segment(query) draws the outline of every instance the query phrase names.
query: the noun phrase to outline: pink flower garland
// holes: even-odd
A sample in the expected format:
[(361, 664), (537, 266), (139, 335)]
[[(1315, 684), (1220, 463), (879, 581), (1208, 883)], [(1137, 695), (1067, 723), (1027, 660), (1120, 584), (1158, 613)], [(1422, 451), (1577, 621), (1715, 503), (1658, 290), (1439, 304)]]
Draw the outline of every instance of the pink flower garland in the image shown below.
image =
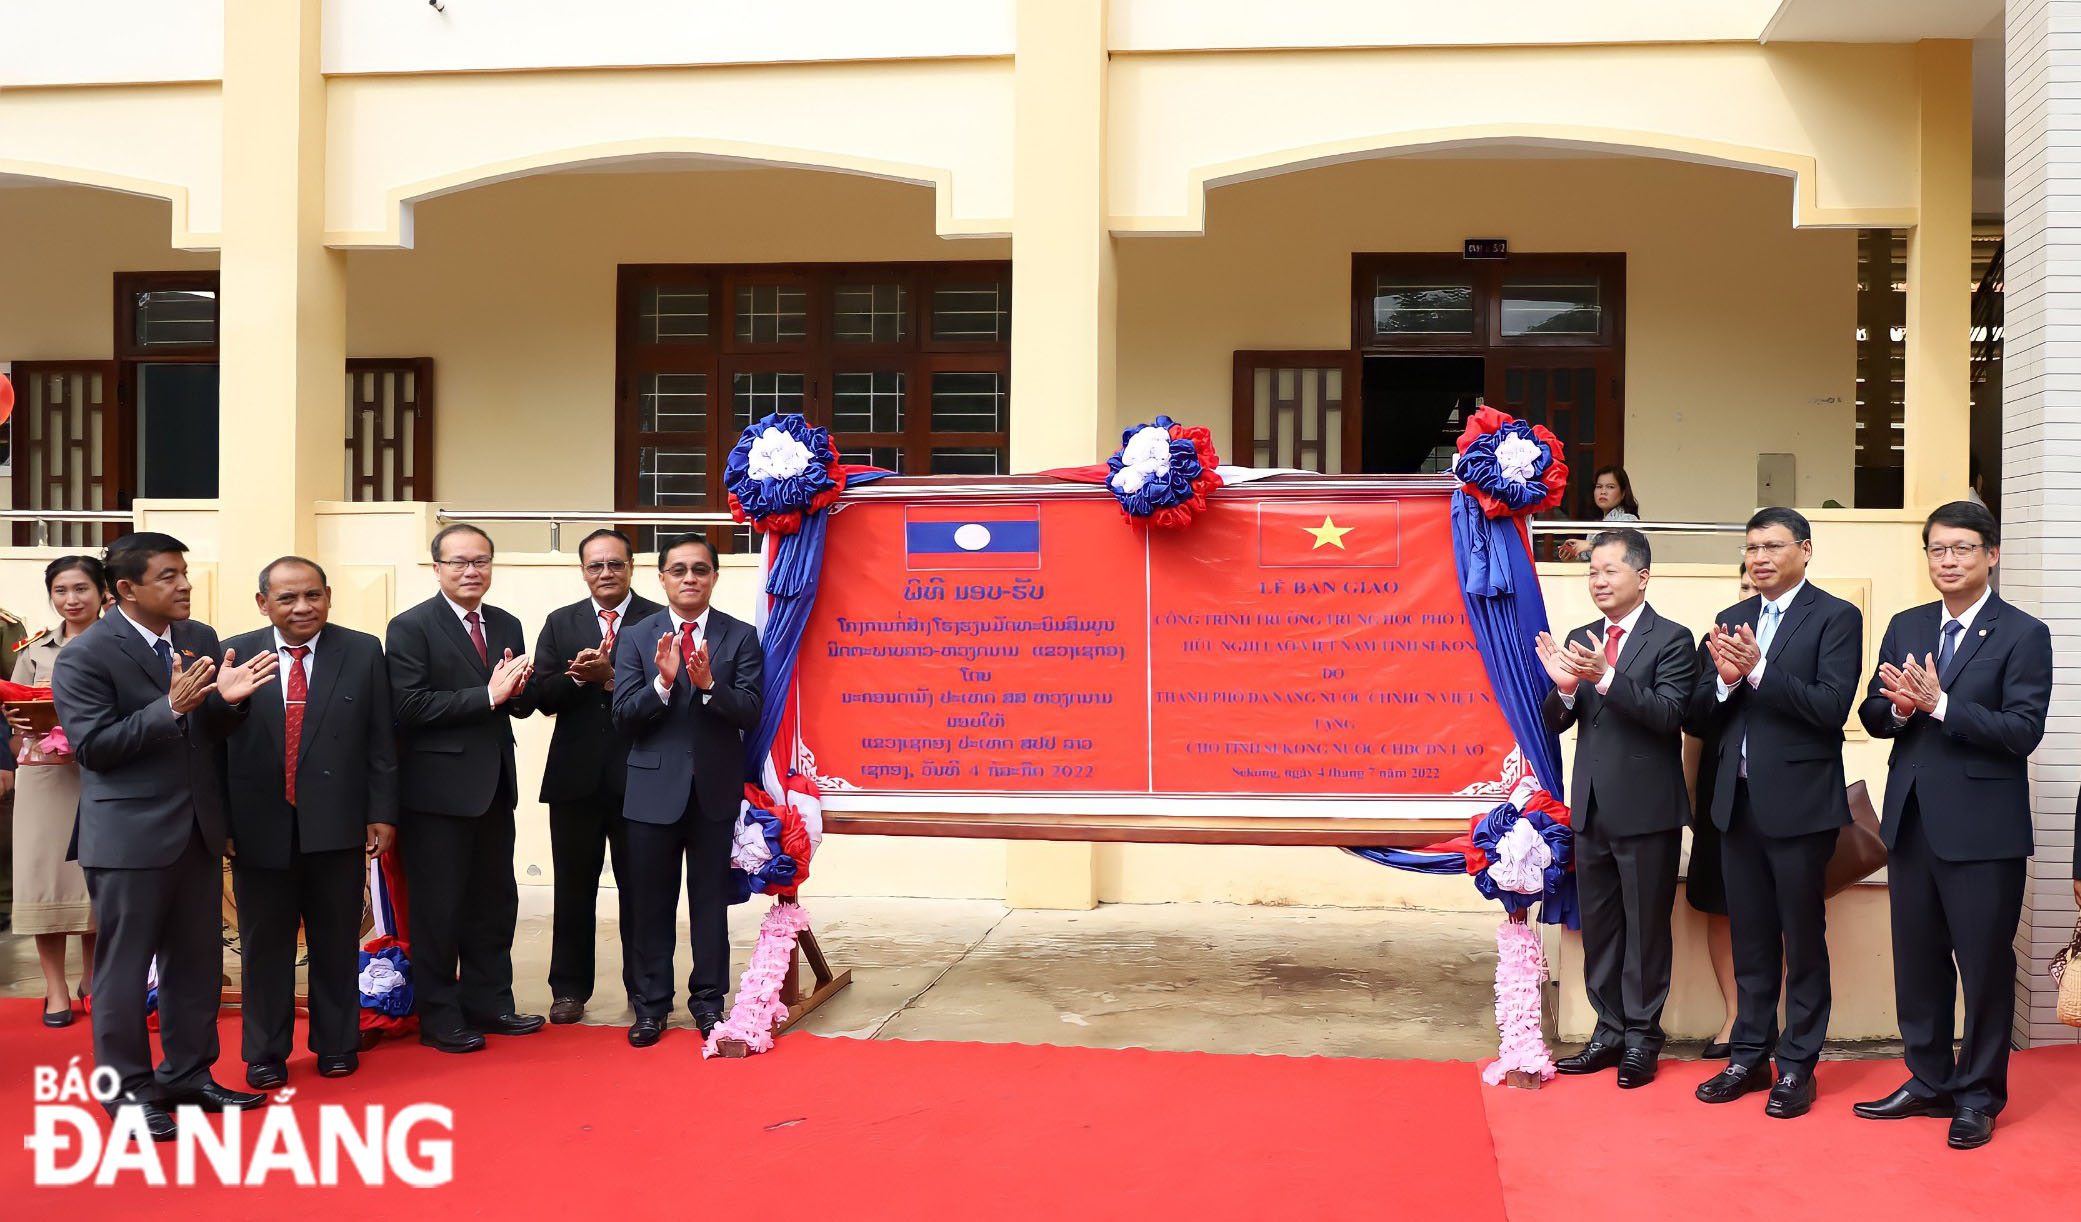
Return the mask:
[(716, 1055), (720, 1040), (741, 1040), (752, 1054), (772, 1049), (774, 1028), (785, 1019), (789, 1008), (779, 1000), (779, 992), (789, 973), (793, 951), (800, 934), (811, 926), (805, 907), (793, 902), (774, 902), (762, 923), (760, 933), (738, 988), (729, 1018), (715, 1028), (701, 1051), (704, 1058)]
[(1500, 1036), (1499, 1056), (1483, 1070), (1483, 1080), (1490, 1085), (1501, 1084), (1510, 1071), (1536, 1072), (1542, 1081), (1551, 1080), (1557, 1072), (1543, 1037), (1541, 1018), (1541, 999), (1547, 971), (1539, 935), (1525, 920), (1505, 919), (1498, 931), (1498, 963), (1495, 980), (1495, 1007)]

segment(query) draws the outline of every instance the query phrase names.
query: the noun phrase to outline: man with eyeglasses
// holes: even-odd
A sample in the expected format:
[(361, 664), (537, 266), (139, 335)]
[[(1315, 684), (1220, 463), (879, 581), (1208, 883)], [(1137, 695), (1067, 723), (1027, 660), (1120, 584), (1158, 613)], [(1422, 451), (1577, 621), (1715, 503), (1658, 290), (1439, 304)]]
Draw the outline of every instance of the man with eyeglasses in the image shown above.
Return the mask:
[(398, 729), (401, 823), (398, 845), (409, 890), (408, 923), (421, 1042), (445, 1052), (468, 1053), (485, 1048), (485, 1032), (518, 1037), (541, 1029), (542, 1016), (515, 1013), (510, 949), (517, 921), (517, 891), (513, 871), (517, 774), (511, 718), (528, 716), (534, 706), (527, 686), (531, 665), (518, 618), (483, 602), (491, 583), (494, 547), (487, 533), (459, 522), (436, 533), (430, 549), (440, 589), (435, 596), (395, 617), (388, 626), (386, 649)]
[[(554, 877), (552, 936), (548, 978), (553, 1002), (548, 1019), (558, 1025), (578, 1022), (593, 991), (595, 970), (595, 912), (601, 867), (611, 848), (624, 934), (627, 930), (626, 861), (619, 827), (629, 745), (612, 724), (613, 646), (620, 631), (663, 610), (660, 605), (631, 593), (633, 542), (618, 530), (600, 528), (583, 539), (578, 556), (589, 597), (549, 613), (537, 638), (531, 689), (537, 710), (556, 717), (539, 797), (548, 807)], [(624, 953), (624, 987), (628, 987), (627, 957)]]
[(633, 1047), (651, 1047), (662, 1038), (674, 1002), (674, 946), (682, 860), (687, 884), (692, 962), (688, 984), (691, 1018), (705, 1040), (720, 1018), (730, 958), (726, 910), (733, 896), (729, 859), (746, 778), (743, 736), (756, 730), (761, 716), (763, 651), (752, 627), (709, 606), (720, 565), (716, 550), (703, 536), (690, 534), (660, 541), (659, 578), (670, 607), (624, 631), (614, 649), (613, 722), (631, 740), (623, 811), (629, 897), (624, 942), (630, 964), (631, 1005), (636, 1017), (626, 1036)]
[[(1758, 594), (1720, 613), (1705, 642), (1713, 665), (1701, 676), (1693, 696), (1690, 724), (1719, 739), (1710, 803), (1714, 826), (1719, 827), (1738, 995), (1728, 1068), (1696, 1089), (1699, 1100), (1719, 1105), (1767, 1088), (1766, 1115), (1785, 1119), (1807, 1113), (1817, 1095), (1815, 1069), (1825, 1039), (1832, 1000), (1825, 914), (1825, 874), (1841, 828), (1851, 822), (1841, 749), (1861, 670), (1862, 616), (1855, 606), (1810, 584), (1805, 574), (1813, 552), (1808, 520), (1790, 508), (1761, 509), (1748, 521), (1744, 556)], [(1777, 1021), (1782, 969), (1786, 1021), (1781, 1039)]]
[[(1992, 592), (1989, 579), (1999, 560), (1999, 527), (1987, 509), (1968, 500), (1946, 504), (1930, 515), (1923, 532), (1929, 574), (1940, 600), (1898, 613), (1888, 626), (1859, 717), (1873, 737), (1893, 739), (1883, 805), (1897, 1008), (1910, 1080), (1884, 1099), (1854, 1105), (1864, 1118), (1949, 1117), (1948, 1145), (1966, 1150), (1987, 1144), (2005, 1102), (2016, 962), (2012, 941), (2020, 918), (2028, 860), (2033, 850), (2027, 761), (2045, 733), (2054, 660), (2048, 627)], [(1954, 1054), (1954, 1005), (1961, 980), (1965, 1013), (1963, 1046)]]

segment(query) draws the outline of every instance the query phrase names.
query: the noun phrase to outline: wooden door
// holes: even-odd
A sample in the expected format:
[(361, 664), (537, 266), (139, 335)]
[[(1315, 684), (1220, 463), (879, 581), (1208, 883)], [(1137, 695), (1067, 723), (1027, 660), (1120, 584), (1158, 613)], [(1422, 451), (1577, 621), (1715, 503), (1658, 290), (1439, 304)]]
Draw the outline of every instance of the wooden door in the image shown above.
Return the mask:
[(1485, 402), (1529, 423), (1547, 426), (1562, 442), (1569, 469), (1569, 491), (1558, 516), (1580, 520), (1598, 517), (1591, 494), (1597, 468), (1623, 462), (1620, 429), (1624, 411), (1616, 355), (1608, 351), (1551, 349), (1540, 351), (1492, 349), (1486, 372)]
[[(124, 480), (130, 448), (126, 418), (119, 401), (119, 364), (114, 361), (21, 362), (11, 366), (17, 404), (13, 415), (13, 507), (28, 510), (112, 510), (128, 508), (131, 492)], [(46, 540), (52, 546), (95, 548), (127, 531), (122, 525), (51, 521)], [(36, 542), (35, 523), (17, 523), (13, 540), (18, 547)]]
[(1312, 351), (1238, 351), (1234, 354), (1231, 442), (1222, 452), (1223, 462), (1250, 467), (1288, 467), (1331, 474), (1359, 471), (1362, 439), (1359, 400), (1358, 354), (1351, 350), (1316, 350)]

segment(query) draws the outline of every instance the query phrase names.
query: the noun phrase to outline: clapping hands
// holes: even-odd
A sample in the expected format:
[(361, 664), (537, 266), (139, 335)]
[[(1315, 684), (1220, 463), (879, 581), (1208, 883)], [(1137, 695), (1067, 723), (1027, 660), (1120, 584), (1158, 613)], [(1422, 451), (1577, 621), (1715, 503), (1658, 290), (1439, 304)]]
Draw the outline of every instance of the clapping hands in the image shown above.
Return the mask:
[(1762, 658), (1761, 648), (1751, 626), (1743, 623), (1730, 630), (1726, 625), (1715, 624), (1706, 635), (1706, 645), (1722, 683), (1730, 687), (1748, 678)]
[(1558, 690), (1565, 695), (1572, 695), (1585, 680), (1594, 685), (1602, 679), (1607, 663), (1602, 653), (1576, 642), (1563, 644), (1555, 640), (1549, 632), (1541, 632), (1535, 640), (1535, 652)]
[(1918, 711), (1933, 714), (1943, 694), (1933, 655), (1927, 655), (1919, 660), (1910, 655), (1902, 668), (1883, 662), (1879, 671), (1882, 694), (1893, 703), (1897, 716), (1905, 720)]

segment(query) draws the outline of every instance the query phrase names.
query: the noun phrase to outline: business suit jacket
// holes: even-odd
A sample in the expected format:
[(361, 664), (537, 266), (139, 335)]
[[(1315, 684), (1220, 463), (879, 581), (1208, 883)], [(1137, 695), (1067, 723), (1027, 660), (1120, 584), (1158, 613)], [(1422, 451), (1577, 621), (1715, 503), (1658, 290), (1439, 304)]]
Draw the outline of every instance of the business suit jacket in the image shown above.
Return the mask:
[[(295, 825), (295, 843), (304, 853), (351, 849), (364, 845), (368, 824), (397, 824), (397, 758), (388, 670), (380, 642), (372, 635), (329, 624), (317, 638), (299, 743), (296, 807), (286, 801), (286, 715), (284, 695), (293, 658), (281, 654), (276, 681), (249, 700), (247, 720), (224, 743), (230, 822), (240, 864), (267, 869), (287, 869), (291, 863), (291, 823)], [(272, 628), (243, 634), (224, 643), (242, 659), (276, 647)]]
[[(1547, 728), (1557, 734), (1573, 725), (1578, 729), (1569, 789), (1576, 809), (1589, 812), (1594, 794), (1594, 822), (1604, 836), (1628, 836), (1679, 830), (1691, 817), (1682, 764), (1682, 723), (1696, 680), (1695, 642), (1689, 631), (1644, 605), (1630, 640), (1623, 640), (1618, 664), (1607, 693), (1600, 694), (1588, 682), (1578, 686), (1572, 708), (1562, 702), (1558, 690), (1549, 690), (1541, 708)], [(1571, 633), (1568, 638), (1602, 650), (1606, 621), (1602, 618)]]
[(516, 657), (525, 653), (526, 643), (518, 618), (487, 603), (480, 606), (489, 662), (480, 660), (470, 636), (444, 596), (437, 595), (395, 616), (388, 626), (385, 648), (400, 744), (399, 781), (404, 803), (412, 810), (452, 816), (474, 817), (518, 804), (511, 720), (532, 713), (532, 696), (525, 686), (494, 708), (486, 692), (493, 667), (509, 649)]
[[(1861, 614), (1855, 606), (1807, 582), (1783, 617), (1769, 648), (1763, 680), (1753, 689), (1745, 678), (1735, 684), (1726, 701), (1717, 700), (1717, 669), (1705, 666), (1693, 694), (1691, 724), (1719, 736), (1711, 810), (1716, 827), (1728, 830), (1745, 739), (1750, 767), (1747, 779), (1756, 826), (1764, 835), (1782, 838), (1828, 831), (1850, 823), (1842, 758), (1843, 728), (1856, 698), (1861, 665)], [(1763, 600), (1759, 594), (1721, 612), (1716, 622), (1731, 629), (1742, 624), (1757, 628)]]
[(706, 629), (714, 693), (704, 705), (683, 674), (671, 689), (670, 706), (659, 700), (653, 686), (659, 676), (655, 663), (656, 643), (673, 629), (670, 610), (661, 610), (619, 635), (615, 652), (614, 724), (630, 741), (623, 814), (626, 819), (653, 824), (675, 824), (686, 812), (690, 796), (698, 795), (701, 815), (708, 819), (733, 819), (740, 809), (746, 770), (743, 736), (757, 730), (762, 707), (763, 651), (752, 626), (711, 608)]
[[(1872, 737), (1891, 739), (1882, 831), (1888, 849), (1895, 847), (1904, 805), (1911, 791), (1916, 795), (1924, 834), (1937, 858), (1957, 862), (2029, 857), (2033, 851), (2027, 761), (2043, 737), (2051, 692), (2053, 657), (2048, 626), (1993, 594), (1962, 638), (1941, 682), (1947, 696), (1943, 722), (1919, 711), (1900, 724), (1875, 672), (1858, 715)], [(1889, 624), (1881, 646), (1880, 660), (1900, 666), (1910, 654), (1920, 659), (1935, 652), (1941, 637), (1944, 604), (1936, 602), (1898, 613)]]
[[(76, 834), (78, 860), (83, 868), (149, 869), (173, 866), (189, 843), (192, 828), (198, 828), (211, 855), (222, 856), (227, 829), (218, 745), (246, 718), (245, 706), (230, 706), (214, 692), (186, 716), (177, 718), (167, 700), (170, 684), (164, 664), (120, 610), (104, 616), (60, 652), (51, 677), (55, 707), (80, 769), (80, 810)], [(170, 636), (185, 668), (205, 658), (222, 662), (218, 638), (208, 625), (188, 619), (170, 625)]]
[[(615, 730), (612, 718), (612, 695), (603, 684), (581, 684), (565, 675), (572, 659), (581, 651), (602, 644), (595, 602), (590, 597), (549, 613), (537, 638), (534, 675), (530, 682), (536, 710), (556, 717), (539, 798), (544, 803), (574, 802), (602, 794), (619, 796), (624, 792), (628, 750), (627, 739)], [(665, 608), (633, 594), (617, 632), (617, 637)]]

